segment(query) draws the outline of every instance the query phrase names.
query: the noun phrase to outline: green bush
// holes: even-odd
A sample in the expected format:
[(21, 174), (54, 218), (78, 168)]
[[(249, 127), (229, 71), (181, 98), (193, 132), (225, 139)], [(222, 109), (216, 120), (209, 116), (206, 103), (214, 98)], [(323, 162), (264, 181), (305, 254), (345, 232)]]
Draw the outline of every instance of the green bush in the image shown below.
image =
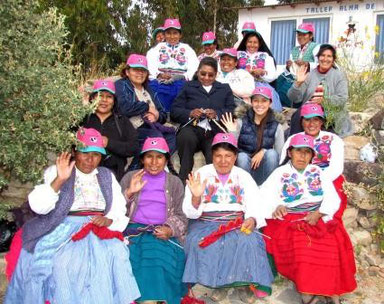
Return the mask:
[(36, 13), (38, 8), (36, 0), (3, 0), (0, 9), (0, 64), (0, 105), (2, 110), (0, 115), (0, 140), (1, 144), (0, 157), (0, 193), (11, 177), (24, 182), (30, 181), (35, 182), (41, 177), (42, 170), (47, 164), (47, 153), (51, 151), (55, 153), (67, 149), (76, 140), (70, 128), (79, 122), (85, 114), (89, 112), (89, 108), (84, 106), (78, 89), (79, 81), (78, 67), (71, 66), (71, 55), (69, 46), (64, 44), (65, 38), (68, 33), (64, 25), (64, 18), (53, 9), (47, 11), (40, 14)]

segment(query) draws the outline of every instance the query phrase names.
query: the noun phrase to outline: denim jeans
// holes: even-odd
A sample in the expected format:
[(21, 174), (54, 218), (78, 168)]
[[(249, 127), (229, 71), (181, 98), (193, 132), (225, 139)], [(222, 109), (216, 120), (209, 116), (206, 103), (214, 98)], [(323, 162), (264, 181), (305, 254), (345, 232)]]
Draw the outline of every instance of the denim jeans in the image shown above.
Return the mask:
[(237, 166), (249, 172), (259, 187), (263, 183), (274, 170), (278, 167), (279, 161), (279, 156), (276, 150), (272, 149), (268, 149), (264, 154), (262, 161), (260, 163), (259, 167), (255, 169), (251, 169), (251, 155), (245, 152), (239, 152), (237, 159)]

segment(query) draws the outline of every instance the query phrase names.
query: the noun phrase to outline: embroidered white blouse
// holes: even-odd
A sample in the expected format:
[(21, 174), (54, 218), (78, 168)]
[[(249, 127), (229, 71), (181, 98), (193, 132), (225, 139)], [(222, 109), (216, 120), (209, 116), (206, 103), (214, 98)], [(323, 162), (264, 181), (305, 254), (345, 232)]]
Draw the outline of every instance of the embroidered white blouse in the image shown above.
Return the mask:
[(199, 218), (203, 212), (224, 211), (243, 211), (245, 219), (252, 217), (256, 220), (257, 229), (266, 225), (265, 218), (265, 214), (267, 206), (264, 199), (261, 196), (260, 190), (249, 173), (238, 167), (234, 166), (231, 171), (225, 184), (222, 184), (212, 163), (199, 169), (196, 173), (200, 173), (200, 178), (202, 182), (207, 178), (207, 182), (204, 194), (202, 196), (201, 203), (197, 209), (192, 204), (192, 194), (187, 185), (183, 205), (183, 211), (188, 218), (193, 219)]
[(261, 68), (267, 71), (265, 75), (260, 78), (267, 82), (272, 82), (277, 78), (277, 74), (276, 69), (273, 58), (269, 54), (265, 52), (259, 52), (251, 53), (244, 51), (238, 51), (238, 67), (242, 69), (246, 69), (249, 73), (252, 69)]
[(230, 84), (229, 85), (233, 93), (233, 94), (241, 98), (248, 98), (247, 103), (251, 104), (250, 103), (250, 97), (252, 93), (255, 88), (255, 82), (253, 77), (247, 70), (239, 69), (235, 69), (232, 71), (227, 73), (219, 72), (216, 78), (218, 82)]
[(162, 42), (157, 45), (151, 51), (147, 53), (147, 57), (149, 73), (149, 78), (152, 80), (157, 78), (160, 73), (168, 72), (172, 74), (178, 74), (183, 75), (187, 80), (191, 80), (199, 65), (199, 61), (195, 52), (188, 44), (182, 43), (172, 46), (166, 42)]
[(272, 218), (272, 214), (278, 206), (283, 205), (291, 209), (308, 208), (316, 204), (320, 204), (319, 211), (324, 214), (323, 219), (325, 222), (331, 220), (334, 214), (338, 209), (340, 205), (340, 199), (330, 179), (323, 176), (322, 170), (317, 166), (309, 164), (303, 172), (300, 172), (294, 168), (290, 161), (288, 163), (275, 169), (261, 187), (261, 190), (264, 201), (268, 206), (267, 218)]
[[(99, 186), (96, 175), (99, 171), (96, 169), (88, 174), (84, 174), (76, 168), (75, 185), (74, 193), (75, 193), (74, 203), (70, 209), (70, 211), (88, 210), (105, 210), (106, 203)], [(56, 166), (54, 165), (44, 171), (44, 183), (40, 185), (35, 186), (34, 190), (29, 194), (28, 198), (31, 209), (38, 214), (47, 214), (54, 209), (57, 201), (58, 201), (60, 192), (55, 192), (51, 186), (52, 181), (56, 178), (57, 174)], [(126, 201), (121, 191), (121, 188), (113, 174), (112, 177), (112, 191), (113, 199), (110, 211), (105, 216), (113, 221), (111, 225), (108, 227), (110, 230), (121, 231), (122, 233), (128, 224), (129, 219), (126, 215)]]
[[(311, 163), (318, 166), (323, 170), (324, 176), (333, 181), (337, 178), (343, 173), (344, 165), (344, 143), (342, 139), (338, 136), (336, 134), (325, 131), (320, 131), (319, 135), (316, 137), (314, 142), (316, 155), (315, 155)], [(288, 147), (291, 139), (293, 135), (287, 139), (283, 147), (280, 159), (280, 164), (285, 160)], [(299, 133), (304, 135), (304, 132)]]

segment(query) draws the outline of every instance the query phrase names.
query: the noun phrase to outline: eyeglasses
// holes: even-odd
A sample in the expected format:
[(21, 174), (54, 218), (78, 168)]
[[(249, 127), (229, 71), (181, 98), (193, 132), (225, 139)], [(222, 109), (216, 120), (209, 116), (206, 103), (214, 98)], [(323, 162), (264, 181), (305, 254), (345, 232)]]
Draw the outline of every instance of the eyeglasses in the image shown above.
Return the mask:
[(215, 74), (213, 73), (206, 72), (204, 71), (200, 71), (199, 74), (203, 77), (208, 76), (210, 78), (214, 78), (215, 76)]

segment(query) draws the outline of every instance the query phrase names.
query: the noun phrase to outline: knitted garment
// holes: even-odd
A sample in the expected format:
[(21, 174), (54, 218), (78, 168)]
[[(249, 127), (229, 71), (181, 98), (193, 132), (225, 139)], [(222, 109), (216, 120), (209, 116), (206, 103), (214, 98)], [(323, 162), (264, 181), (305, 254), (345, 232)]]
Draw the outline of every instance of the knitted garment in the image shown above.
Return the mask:
[[(308, 45), (304, 46), (306, 48), (303, 55), (302, 56), (301, 60), (308, 62), (315, 62), (315, 59), (313, 55), (313, 51), (317, 45), (315, 42), (310, 42)], [(298, 60), (300, 56), (300, 48), (301, 47), (297, 46), (293, 48), (291, 52), (293, 61), (294, 60)]]
[[(38, 215), (24, 224), (22, 237), (23, 241), (23, 248), (29, 252), (33, 252), (36, 245), (40, 238), (53, 231), (64, 219), (68, 214), (73, 203), (74, 199), (75, 171), (75, 167), (70, 177), (60, 189), (59, 200), (57, 201), (55, 209), (45, 215)], [(112, 189), (112, 178), (111, 173), (107, 168), (99, 167), (98, 170), (97, 179), (106, 202), (105, 214), (107, 214), (110, 210), (113, 198)]]

